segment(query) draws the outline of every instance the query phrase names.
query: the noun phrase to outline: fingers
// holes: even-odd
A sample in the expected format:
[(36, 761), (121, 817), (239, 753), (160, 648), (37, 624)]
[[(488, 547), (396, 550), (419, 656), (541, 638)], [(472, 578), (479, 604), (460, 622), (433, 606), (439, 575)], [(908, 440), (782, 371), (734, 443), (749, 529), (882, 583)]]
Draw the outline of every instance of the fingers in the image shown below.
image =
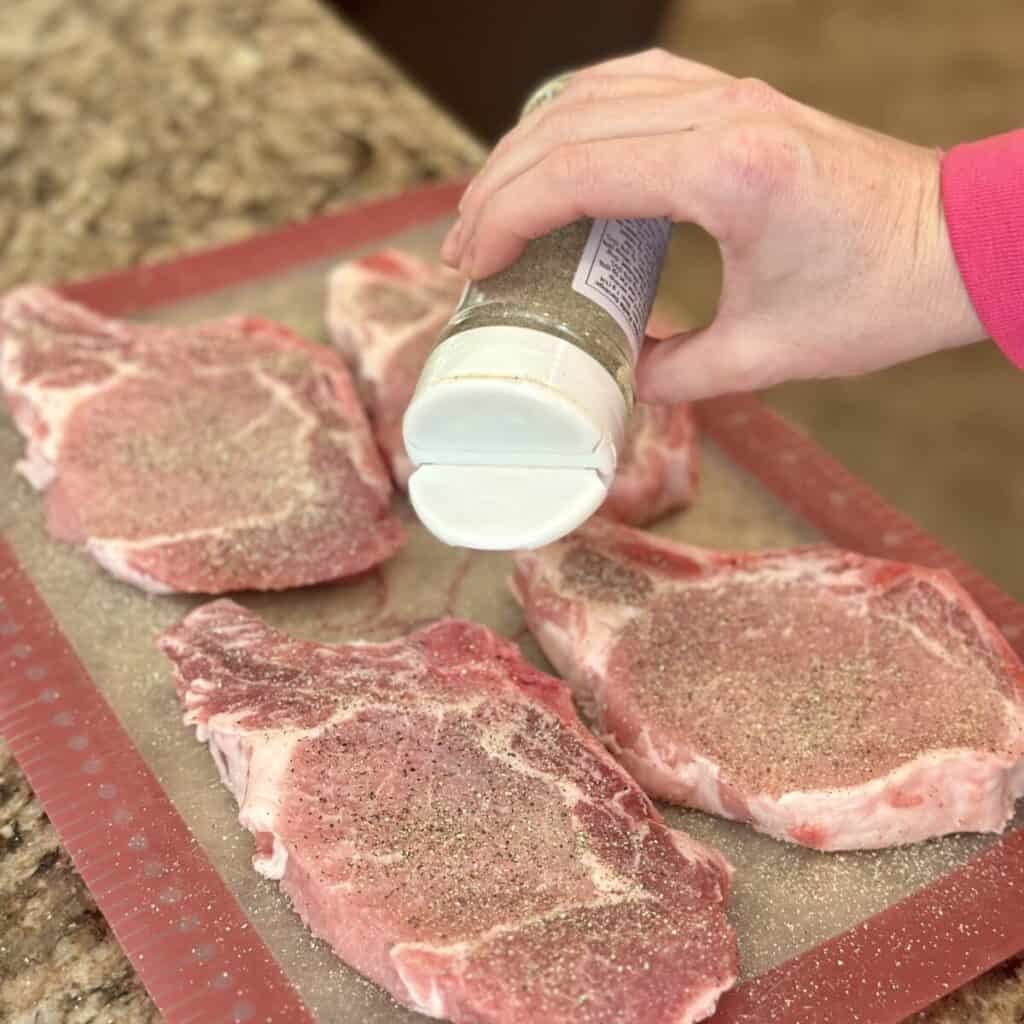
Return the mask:
[(559, 104), (573, 104), (615, 97), (676, 94), (682, 90), (706, 88), (717, 83), (699, 78), (687, 79), (664, 75), (614, 75), (596, 74), (589, 76), (573, 76), (554, 98), (534, 110), (524, 119), (524, 123)]
[[(687, 211), (697, 207), (705, 212), (699, 224), (723, 242), (727, 239), (706, 221), (712, 211), (706, 200), (715, 199), (719, 212), (747, 198), (764, 207), (767, 194), (800, 166), (801, 150), (779, 127), (802, 116), (799, 107), (760, 81), (727, 79), (677, 87), (662, 93), (664, 79), (622, 77), (631, 88), (656, 90), (620, 98), (615, 92), (577, 104), (559, 99), (536, 113), (503, 140), (462, 199), (460, 219), (443, 243), (442, 258), (470, 275), (492, 273), (518, 254), (526, 240), (537, 236), (534, 225), (544, 221), (549, 231), (581, 216), (656, 216), (664, 213), (599, 213), (611, 203), (610, 189), (636, 190), (644, 179), (660, 173), (661, 182), (647, 182), (646, 193), (633, 203), (624, 195), (622, 204), (636, 208), (648, 206), (652, 194)], [(705, 195), (671, 194), (669, 186), (690, 188), (697, 179), (714, 186)], [(594, 181), (565, 181), (562, 171), (570, 167)], [(545, 188), (547, 196), (529, 194), (526, 184)], [(730, 221), (738, 225), (744, 216), (736, 205)], [(597, 77), (593, 81), (601, 91), (609, 79)], [(717, 182), (707, 182), (709, 169), (719, 175)], [(629, 149), (611, 143), (633, 140)], [(582, 194), (595, 204), (591, 209), (581, 200)], [(690, 159), (700, 166), (679, 166)]]
[(496, 192), (561, 146), (619, 138), (656, 136), (688, 129), (716, 113), (716, 88), (701, 87), (697, 92), (682, 92), (676, 87), (671, 94), (628, 97), (613, 96), (589, 101), (583, 104), (559, 103), (509, 134), (499, 144), (464, 196), (459, 208), (466, 239), (473, 235), (482, 208)]
[(461, 270), (475, 279), (489, 275), (512, 261), (528, 241), (584, 216), (599, 218), (666, 217), (697, 223), (713, 234), (721, 228), (716, 219), (714, 148), (701, 138), (705, 133), (694, 131), (642, 138), (616, 138), (559, 147), (500, 189), (481, 210), (472, 236), (462, 238)]
[(756, 390), (777, 383), (781, 378), (770, 354), (774, 346), (763, 344), (751, 330), (743, 330), (733, 321), (716, 320), (706, 327), (687, 331), (660, 342), (650, 342), (643, 349), (637, 371), (638, 396), (642, 401), (669, 404), (703, 399), (723, 394)]
[(580, 70), (574, 73), (573, 80), (602, 75), (635, 75), (639, 74), (662, 75), (680, 80), (727, 80), (730, 76), (712, 67), (679, 56), (659, 48), (653, 48), (648, 50), (605, 61)]
[[(475, 223), (480, 204), (497, 188), (532, 165), (546, 151), (536, 143), (520, 151), (525, 134), (550, 120), (552, 110), (557, 110), (556, 118), (564, 120), (561, 111), (569, 105), (581, 105), (604, 99), (618, 99), (677, 95), (687, 88), (697, 90), (732, 81), (731, 76), (704, 65), (671, 54), (658, 48), (600, 63), (575, 72), (560, 94), (547, 104), (535, 111), (501, 140), (482, 170), (469, 185), (459, 205), (460, 215), (468, 213)], [(450, 265), (462, 265), (466, 242), (473, 232), (460, 219), (442, 243), (441, 258)], [(636, 131), (624, 132), (619, 117), (620, 130), (605, 135), (640, 134)]]
[[(467, 188), (458, 207), (461, 214), (474, 205), (474, 199), (488, 192), (496, 182), (504, 179), (501, 171), (523, 146), (525, 141), (550, 136), (553, 132), (553, 126), (563, 124), (591, 104), (603, 101), (624, 100), (634, 97), (639, 100), (679, 96), (682, 87), (677, 79), (664, 76), (607, 76), (600, 75), (578, 81), (572, 80), (557, 97), (532, 112), (502, 137), (487, 158), (484, 165)], [(520, 162), (520, 171), (529, 165)], [(706, 88), (706, 85), (694, 85), (693, 88)]]

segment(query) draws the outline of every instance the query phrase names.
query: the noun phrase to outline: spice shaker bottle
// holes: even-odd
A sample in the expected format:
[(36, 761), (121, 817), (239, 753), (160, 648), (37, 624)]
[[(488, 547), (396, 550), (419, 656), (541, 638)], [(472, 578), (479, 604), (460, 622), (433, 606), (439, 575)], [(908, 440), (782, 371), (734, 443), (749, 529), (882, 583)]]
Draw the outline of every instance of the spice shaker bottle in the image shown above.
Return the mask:
[[(451, 545), (493, 550), (531, 548), (552, 542), (579, 526), (603, 503), (614, 475), (633, 401), (633, 373), (668, 244), (670, 224), (667, 218), (606, 220), (584, 218), (528, 243), (520, 257), (506, 269), (469, 285), (423, 370), (403, 423), (404, 442), (415, 469), (409, 481), (409, 496), (420, 519), (433, 534)], [(523, 117), (557, 94), (569, 76), (560, 76), (537, 89), (524, 108)]]

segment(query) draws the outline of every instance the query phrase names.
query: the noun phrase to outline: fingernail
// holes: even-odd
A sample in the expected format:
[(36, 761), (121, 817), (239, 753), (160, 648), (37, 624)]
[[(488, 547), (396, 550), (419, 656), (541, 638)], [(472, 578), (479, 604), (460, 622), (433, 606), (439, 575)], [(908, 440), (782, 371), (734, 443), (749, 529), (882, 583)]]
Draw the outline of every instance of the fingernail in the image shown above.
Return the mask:
[(460, 245), (462, 229), (462, 222), (460, 217), (449, 230), (444, 239), (440, 251), (441, 258), (445, 263), (453, 264), (457, 261)]

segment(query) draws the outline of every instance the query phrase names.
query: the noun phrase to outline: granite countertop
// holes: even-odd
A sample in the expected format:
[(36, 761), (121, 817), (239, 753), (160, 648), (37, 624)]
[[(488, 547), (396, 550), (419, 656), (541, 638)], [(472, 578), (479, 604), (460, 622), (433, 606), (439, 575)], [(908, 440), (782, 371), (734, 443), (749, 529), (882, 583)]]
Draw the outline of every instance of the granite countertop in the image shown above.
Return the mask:
[(465, 172), (482, 153), (477, 143), (359, 38), (312, 0), (163, 0), (149, 5), (126, 0), (20, 0), (0, 8), (0, 245), (0, 286), (21, 280), (77, 277), (237, 239), (263, 228), (301, 218), (357, 200)]
[[(478, 143), (414, 89), (397, 70), (313, 0), (163, 0), (149, 5), (126, 0), (19, 0), (0, 7), (0, 288), (25, 280), (74, 278), (223, 242), (357, 200), (465, 172), (481, 157)], [(78, 1024), (157, 1021), (158, 1014), (72, 866), (16, 764), (0, 742), (0, 1019), (15, 1024)], [(928, 1012), (930, 1024), (1017, 1022), (1024, 1013), (1024, 976), (1002, 967)]]

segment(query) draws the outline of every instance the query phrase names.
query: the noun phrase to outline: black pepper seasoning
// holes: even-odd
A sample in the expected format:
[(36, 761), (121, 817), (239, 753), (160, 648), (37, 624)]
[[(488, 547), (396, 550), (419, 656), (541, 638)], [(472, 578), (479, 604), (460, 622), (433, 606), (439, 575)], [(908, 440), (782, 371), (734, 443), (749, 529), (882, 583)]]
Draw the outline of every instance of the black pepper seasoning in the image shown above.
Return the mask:
[[(410, 497), (425, 526), (448, 543), (486, 549), (528, 548), (551, 542), (580, 525), (604, 500), (623, 446), (625, 424), (634, 402), (633, 373), (667, 247), (670, 225), (666, 218), (609, 220), (581, 219), (530, 242), (513, 265), (469, 285), (424, 369), (404, 422), (405, 447), (417, 468), (410, 481)], [(568, 75), (544, 84), (525, 105), (525, 116), (560, 92)]]

